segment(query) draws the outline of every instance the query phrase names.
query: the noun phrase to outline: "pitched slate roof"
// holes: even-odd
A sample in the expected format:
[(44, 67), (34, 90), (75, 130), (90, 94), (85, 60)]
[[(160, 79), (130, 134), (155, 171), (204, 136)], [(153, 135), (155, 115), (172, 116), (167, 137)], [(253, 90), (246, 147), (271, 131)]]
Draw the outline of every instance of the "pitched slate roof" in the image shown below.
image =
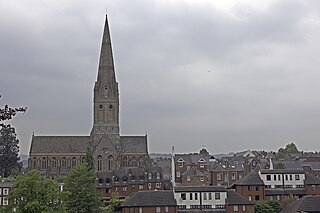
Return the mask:
[(39, 153), (84, 153), (86, 152), (86, 148), (89, 146), (90, 136), (33, 136), (32, 139), (31, 143), (30, 154)]
[(174, 188), (175, 192), (225, 192), (227, 191), (226, 187), (218, 186), (178, 186)]
[(305, 176), (305, 183), (310, 185), (314, 184), (315, 185), (320, 185), (320, 178), (315, 176), (308, 173), (306, 173)]
[(128, 198), (125, 202), (121, 204), (121, 207), (138, 207), (159, 206), (176, 206), (176, 202), (172, 191), (141, 191), (134, 194)]
[(265, 189), (265, 193), (267, 196), (284, 195), (291, 195), (289, 194), (296, 195), (305, 195), (307, 194), (305, 189), (301, 188), (303, 189), (286, 188), (284, 189)]
[(301, 170), (289, 169), (262, 169), (264, 170), (260, 170), (261, 174), (304, 174), (305, 172)]
[(238, 193), (234, 191), (228, 190), (227, 193), (227, 203), (231, 205), (253, 205), (253, 203), (246, 198), (242, 196)]
[(188, 154), (175, 154), (175, 156), (174, 156), (176, 163), (179, 159), (183, 159), (185, 163), (185, 164), (189, 165), (187, 164), (196, 164), (198, 163), (200, 159), (202, 159), (206, 161), (207, 164), (209, 161), (210, 156), (208, 155), (196, 153), (190, 153)]
[(129, 154), (140, 153), (146, 154), (148, 152), (147, 143), (147, 136), (120, 136), (120, 144), (123, 149), (124, 154), (127, 153)]
[(252, 185), (264, 185), (264, 183), (257, 172), (252, 172), (254, 173), (250, 173), (241, 179), (232, 184), (233, 185), (243, 185), (247, 186)]
[(292, 203), (291, 203), (280, 211), (280, 213), (291, 213), (300, 212), (319, 213), (320, 211), (320, 196), (306, 196), (296, 201)]

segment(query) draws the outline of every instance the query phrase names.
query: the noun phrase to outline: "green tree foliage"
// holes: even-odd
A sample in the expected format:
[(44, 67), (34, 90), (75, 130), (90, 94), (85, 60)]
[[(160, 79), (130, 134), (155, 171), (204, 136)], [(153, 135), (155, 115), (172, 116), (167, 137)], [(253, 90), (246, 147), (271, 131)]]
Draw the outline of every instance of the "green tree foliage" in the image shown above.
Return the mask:
[[(10, 120), (11, 119), (19, 112), (24, 112), (28, 109), (26, 107), (22, 107), (14, 108), (10, 107), (7, 105), (6, 105), (2, 108), (0, 108), (0, 121)], [(1, 99), (1, 94), (0, 97)]]
[(107, 207), (104, 213), (112, 213), (116, 211), (119, 211), (120, 209), (120, 205), (126, 200), (120, 198), (118, 193), (112, 193), (111, 197), (112, 197), (111, 201)]
[(41, 176), (39, 172), (35, 170), (27, 172), (27, 175), (18, 177), (16, 182), (13, 186), (14, 188), (8, 196), (9, 202), (9, 206), (7, 206), (4, 212), (12, 212), (12, 209), (15, 208), (17, 213), (61, 213), (65, 212), (64, 207), (61, 202), (63, 199), (64, 194), (60, 193), (60, 189), (59, 184), (55, 181), (44, 178), (46, 177)]
[(296, 201), (297, 199), (298, 201), (298, 197), (291, 194), (287, 196), (284, 198), (283, 204), (283, 208), (284, 207), (292, 202)]
[(207, 149), (203, 148), (199, 151), (199, 154), (209, 155), (209, 151), (208, 153)]
[(71, 171), (62, 178), (64, 182), (64, 190), (66, 194), (66, 198), (65, 202), (66, 208), (68, 212), (87, 213), (96, 213), (101, 212), (101, 195), (97, 192), (95, 183), (96, 177), (94, 172), (91, 167), (87, 163), (83, 163)]
[(9, 176), (14, 173), (18, 173), (21, 169), (22, 165), (23, 164), (19, 163), (20, 158), (18, 157), (19, 151), (19, 141), (16, 136), (15, 129), (8, 124), (9, 125), (1, 125), (0, 134), (0, 175), (5, 178)]
[(276, 201), (271, 201), (259, 200), (261, 201), (256, 201), (254, 205), (255, 211), (255, 213), (276, 213), (280, 212), (280, 203)]
[(92, 152), (90, 148), (91, 147), (87, 147), (86, 152), (86, 156), (85, 161), (88, 165), (88, 169), (93, 171), (95, 170), (94, 165), (94, 160)]

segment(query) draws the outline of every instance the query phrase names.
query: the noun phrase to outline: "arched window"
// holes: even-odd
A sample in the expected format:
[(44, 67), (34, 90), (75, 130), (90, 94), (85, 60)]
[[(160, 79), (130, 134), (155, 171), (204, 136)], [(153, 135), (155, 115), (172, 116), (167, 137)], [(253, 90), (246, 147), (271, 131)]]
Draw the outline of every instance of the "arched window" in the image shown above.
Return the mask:
[(52, 168), (56, 168), (57, 164), (56, 166), (56, 157), (53, 157), (51, 160), (51, 166)]
[(62, 168), (66, 168), (66, 158), (64, 156), (61, 161), (61, 166)]
[(156, 178), (159, 180), (161, 177), (160, 173), (156, 173)]
[(113, 159), (112, 155), (109, 155), (108, 160), (108, 171), (112, 171)]
[(134, 167), (138, 166), (137, 165), (137, 162), (135, 157), (132, 157), (132, 164), (130, 164)]
[(127, 182), (127, 177), (125, 175), (123, 178), (123, 182)]
[(33, 162), (33, 168), (36, 168), (37, 166), (37, 162), (36, 157), (34, 157)]
[(131, 177), (131, 181), (135, 181), (135, 176), (133, 174)]
[(103, 179), (101, 178), (98, 179), (98, 184), (101, 185), (103, 184)]
[(110, 178), (106, 178), (106, 183), (107, 185), (111, 183), (111, 179)]
[(97, 169), (98, 171), (102, 171), (102, 157), (100, 154), (97, 158)]
[(116, 182), (116, 184), (119, 180), (119, 177), (115, 176), (114, 178), (114, 182)]
[(127, 167), (128, 165), (128, 158), (127, 157), (123, 157), (123, 167)]
[(139, 159), (139, 167), (143, 167), (143, 158), (141, 156)]
[(41, 163), (41, 168), (46, 168), (46, 159), (47, 158), (43, 157)]
[(72, 159), (71, 167), (74, 168), (76, 167), (77, 161), (76, 163), (76, 158), (74, 156)]

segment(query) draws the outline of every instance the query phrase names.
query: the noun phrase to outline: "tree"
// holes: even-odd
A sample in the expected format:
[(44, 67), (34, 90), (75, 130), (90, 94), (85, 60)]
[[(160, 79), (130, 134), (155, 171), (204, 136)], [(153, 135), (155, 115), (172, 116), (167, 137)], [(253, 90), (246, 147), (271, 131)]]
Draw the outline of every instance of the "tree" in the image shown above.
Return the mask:
[(64, 194), (60, 192), (60, 188), (58, 183), (56, 181), (47, 179), (45, 177), (41, 176), (39, 172), (35, 170), (30, 170), (26, 176), (19, 176), (13, 186), (13, 189), (8, 196), (9, 206), (6, 207), (5, 212), (12, 212), (12, 209), (15, 208), (17, 213), (26, 213), (24, 212), (33, 213), (44, 213), (42, 212), (51, 213), (61, 213), (66, 212), (62, 202)]
[(86, 152), (86, 156), (85, 161), (88, 165), (88, 169), (93, 171), (95, 170), (94, 165), (94, 160), (92, 152), (90, 148), (91, 147), (87, 147)]
[(15, 129), (9, 125), (10, 124), (6, 125), (3, 124), (0, 130), (0, 175), (5, 178), (12, 174), (12, 172), (16, 171), (20, 172), (22, 165), (23, 164), (19, 163), (20, 158), (18, 157), (19, 149), (19, 141), (16, 137)]
[(209, 151), (208, 153), (207, 149), (203, 148), (199, 151), (199, 154), (208, 155), (209, 155)]
[(110, 204), (108, 205), (105, 211), (105, 213), (112, 213), (120, 210), (120, 205), (126, 200), (120, 198), (118, 193), (112, 193), (111, 197), (112, 197)]
[(83, 163), (71, 171), (62, 178), (64, 182), (64, 190), (66, 193), (66, 198), (65, 202), (66, 208), (68, 212), (87, 213), (96, 213), (101, 212), (101, 196), (96, 190), (95, 179), (96, 181), (96, 176), (94, 172), (91, 167), (87, 163)]
[(256, 201), (254, 205), (255, 211), (257, 213), (276, 213), (280, 212), (281, 208), (280, 207), (280, 203), (277, 201), (273, 200), (269, 201), (261, 200), (260, 201)]
[[(4, 108), (0, 108), (0, 121), (10, 120), (11, 119), (19, 112), (24, 112), (28, 109), (25, 107), (17, 107), (13, 108), (8, 106), (9, 105), (5, 105)], [(1, 99), (1, 94), (0, 97)]]

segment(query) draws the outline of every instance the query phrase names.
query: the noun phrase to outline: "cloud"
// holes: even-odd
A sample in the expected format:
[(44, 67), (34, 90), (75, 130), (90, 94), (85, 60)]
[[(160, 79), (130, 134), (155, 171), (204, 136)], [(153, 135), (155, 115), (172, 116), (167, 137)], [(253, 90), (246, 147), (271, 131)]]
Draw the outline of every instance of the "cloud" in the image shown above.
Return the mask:
[(21, 142), (22, 153), (28, 153), (32, 132), (43, 135), (75, 134), (88, 135), (92, 124), (92, 92), (97, 73), (97, 67), (105, 9), (107, 8), (112, 38), (117, 78), (120, 86), (121, 120), (121, 134), (148, 134), (150, 152), (168, 152), (173, 144), (178, 152), (198, 151), (203, 145), (213, 153), (235, 151), (247, 149), (277, 149), (293, 139), (301, 149), (309, 150), (318, 149), (315, 145), (319, 135), (318, 109), (320, 104), (317, 93), (319, 89), (318, 59), (319, 39), (319, 3), (315, 1), (284, 0), (266, 1), (262, 4), (251, 1), (155, 1), (105, 1), (96, 0), (89, 4), (85, 1), (46, 1), (26, 2), (10, 1), (0, 3), (0, 62), (1, 76), (0, 81), (1, 103), (29, 106), (28, 113), (13, 120)]

